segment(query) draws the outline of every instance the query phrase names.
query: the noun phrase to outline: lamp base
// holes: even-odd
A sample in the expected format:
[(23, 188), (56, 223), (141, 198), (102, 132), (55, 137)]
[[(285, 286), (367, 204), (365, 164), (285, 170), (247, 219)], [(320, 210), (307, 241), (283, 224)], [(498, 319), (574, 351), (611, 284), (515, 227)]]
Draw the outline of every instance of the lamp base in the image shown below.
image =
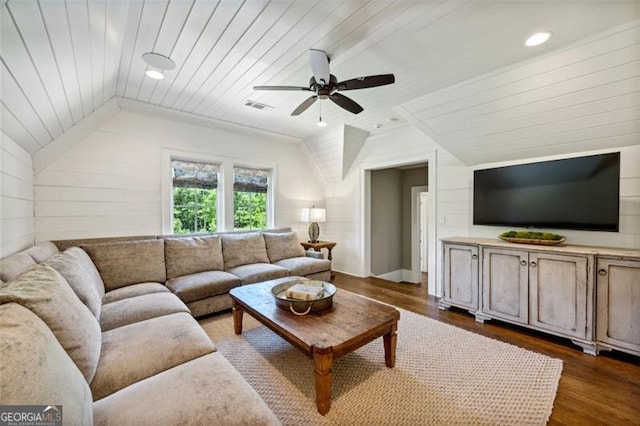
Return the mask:
[(309, 242), (310, 242), (314, 243), (318, 241), (319, 233), (320, 231), (318, 223), (314, 222), (311, 222), (308, 229), (309, 238)]

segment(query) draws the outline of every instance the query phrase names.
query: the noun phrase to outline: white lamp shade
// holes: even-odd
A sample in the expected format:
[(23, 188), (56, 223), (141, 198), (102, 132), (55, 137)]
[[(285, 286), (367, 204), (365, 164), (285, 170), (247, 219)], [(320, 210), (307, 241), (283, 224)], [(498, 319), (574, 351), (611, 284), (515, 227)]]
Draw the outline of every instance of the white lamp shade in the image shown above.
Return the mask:
[(326, 222), (326, 210), (323, 208), (302, 208), (301, 211), (300, 221), (306, 223), (320, 222), (321, 223)]
[(318, 222), (322, 223), (326, 221), (326, 210), (323, 208), (311, 208), (310, 211), (310, 222)]

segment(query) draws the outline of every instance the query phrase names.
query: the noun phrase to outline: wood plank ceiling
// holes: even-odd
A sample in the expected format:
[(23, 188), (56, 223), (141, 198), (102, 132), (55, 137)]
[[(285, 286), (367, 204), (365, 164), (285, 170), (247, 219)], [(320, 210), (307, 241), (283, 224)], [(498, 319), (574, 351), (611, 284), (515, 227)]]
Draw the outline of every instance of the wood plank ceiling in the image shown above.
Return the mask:
[[(319, 132), (329, 132), (346, 123), (374, 134), (408, 124), (402, 119), (391, 121), (400, 107), (409, 119), (443, 134), (444, 147), (454, 147), (479, 135), (457, 129), (455, 122), (475, 119), (473, 126), (491, 126), (491, 116), (483, 123), (484, 109), (467, 115), (451, 115), (450, 100), (439, 91), (501, 68), (548, 53), (585, 38), (617, 26), (639, 20), (639, 1), (484, 1), (462, 0), (417, 1), (349, 0), (129, 0), (14, 0), (4, 1), (0, 9), (1, 44), (0, 55), (2, 132), (33, 154), (114, 97), (126, 99), (305, 139), (313, 151), (315, 140), (327, 140)], [(315, 126), (319, 111), (315, 105), (299, 117), (290, 117), (290, 112), (310, 94), (295, 92), (254, 92), (253, 85), (307, 85), (310, 75), (307, 50), (311, 48), (326, 50), (331, 58), (331, 71), (341, 80), (369, 74), (395, 73), (395, 85), (346, 93), (364, 107), (363, 113), (354, 116), (329, 102), (321, 101), (323, 118), (331, 125), (325, 131)], [(152, 51), (171, 57), (178, 65), (159, 81), (145, 77), (146, 66), (140, 55)], [(553, 30), (554, 36), (550, 42), (534, 49), (523, 48), (523, 39), (538, 29)], [(638, 100), (629, 100), (637, 91), (638, 71), (630, 82), (626, 102), (638, 107)], [(638, 58), (638, 44), (629, 43), (625, 60), (632, 65)], [(475, 97), (474, 89), (455, 89), (451, 99)], [(261, 110), (246, 106), (248, 99), (270, 105)], [(460, 132), (460, 140), (451, 135)]]

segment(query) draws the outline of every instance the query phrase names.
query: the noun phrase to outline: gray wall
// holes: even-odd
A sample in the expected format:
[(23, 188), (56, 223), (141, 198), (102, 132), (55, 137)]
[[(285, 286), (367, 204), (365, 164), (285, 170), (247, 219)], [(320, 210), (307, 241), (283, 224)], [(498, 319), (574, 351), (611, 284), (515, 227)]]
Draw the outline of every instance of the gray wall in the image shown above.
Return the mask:
[(402, 239), (401, 243), (402, 247), (402, 269), (411, 270), (411, 188), (417, 186), (424, 186), (428, 185), (428, 167), (419, 167), (410, 169), (402, 170), (402, 183), (401, 181), (402, 200), (401, 225)]
[(380, 275), (402, 269), (402, 232), (401, 228), (402, 206), (402, 171), (397, 169), (371, 170), (371, 272), (375, 275)]

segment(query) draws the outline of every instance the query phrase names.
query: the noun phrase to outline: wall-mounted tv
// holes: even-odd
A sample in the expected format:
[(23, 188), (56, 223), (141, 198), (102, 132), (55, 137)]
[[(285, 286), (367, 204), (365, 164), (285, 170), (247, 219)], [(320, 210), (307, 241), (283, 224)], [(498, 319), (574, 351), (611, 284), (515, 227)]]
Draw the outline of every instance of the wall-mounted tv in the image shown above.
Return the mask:
[(619, 226), (620, 152), (478, 170), (474, 171), (473, 225), (487, 225), (521, 227), (605, 231), (618, 232)]

